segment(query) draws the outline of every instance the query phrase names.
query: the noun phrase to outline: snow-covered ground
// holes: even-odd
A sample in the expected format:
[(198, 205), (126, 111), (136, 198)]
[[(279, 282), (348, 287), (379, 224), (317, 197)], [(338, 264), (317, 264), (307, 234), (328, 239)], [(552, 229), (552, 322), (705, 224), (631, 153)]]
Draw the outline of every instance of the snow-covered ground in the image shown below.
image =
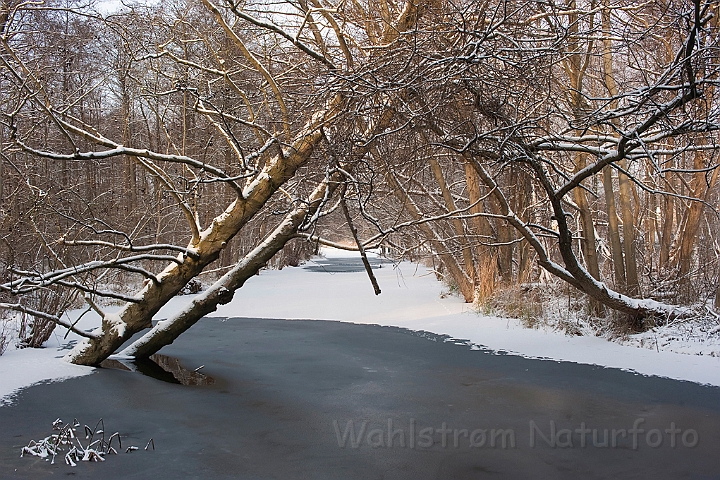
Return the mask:
[[(409, 263), (387, 264), (374, 271), (383, 293), (376, 297), (365, 272), (351, 273), (313, 272), (300, 267), (265, 271), (249, 280), (236, 294), (232, 302), (219, 308), (212, 316), (223, 317), (336, 320), (361, 324), (375, 324), (427, 331), (480, 347), (535, 358), (591, 364), (628, 370), (644, 375), (654, 375), (716, 386), (720, 386), (720, 358), (713, 355), (720, 350), (719, 329), (713, 327), (691, 335), (678, 335), (675, 330), (682, 328), (679, 323), (666, 330), (646, 333), (636, 338), (632, 337), (624, 345), (594, 336), (569, 336), (557, 331), (540, 328), (528, 329), (518, 320), (480, 315), (458, 298), (442, 293), (444, 287), (426, 267)], [(45, 350), (13, 350), (0, 357), (0, 396), (6, 398), (21, 387), (45, 380), (52, 380), (89, 373), (92, 369), (71, 365), (61, 360), (58, 347), (64, 343), (56, 337)], [(167, 318), (192, 299), (192, 295), (175, 298), (156, 315), (157, 319)], [(80, 328), (89, 328), (98, 324), (98, 318), (88, 314), (79, 323)], [(325, 257), (344, 257), (353, 254), (332, 250), (324, 250)], [(688, 356), (677, 351), (697, 354)]]
[[(94, 368), (75, 365), (68, 363), (62, 359), (67, 350), (65, 346), (70, 339), (61, 338), (65, 334), (58, 328), (51, 339), (45, 344), (46, 348), (38, 349), (15, 349), (13, 345), (9, 345), (8, 349), (0, 358), (0, 406), (11, 403), (15, 394), (24, 387), (43, 382), (59, 381), (64, 379), (86, 375), (93, 372)], [(78, 336), (72, 336), (73, 340), (77, 340)]]

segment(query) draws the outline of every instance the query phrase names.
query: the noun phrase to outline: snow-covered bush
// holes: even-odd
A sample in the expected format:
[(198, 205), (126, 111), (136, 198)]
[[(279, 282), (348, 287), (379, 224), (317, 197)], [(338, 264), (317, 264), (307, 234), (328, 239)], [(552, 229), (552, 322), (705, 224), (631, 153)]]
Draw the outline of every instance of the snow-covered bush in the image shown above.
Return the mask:
[(602, 311), (599, 313), (594, 310), (588, 297), (557, 280), (546, 283), (528, 283), (497, 289), (491, 296), (477, 303), (478, 309), (484, 313), (520, 319), (526, 328), (548, 328), (561, 331), (569, 335), (611, 335), (617, 324), (624, 324), (620, 322), (614, 322), (611, 312)]
[[(62, 289), (41, 289), (33, 292), (25, 297), (26, 306), (38, 311), (51, 312), (60, 318), (68, 309), (78, 306), (78, 292)], [(21, 319), (19, 335), (19, 347), (24, 348), (28, 347), (35, 348), (39, 348), (49, 339), (56, 326), (55, 323), (45, 318), (41, 318), (28, 314), (23, 313)]]

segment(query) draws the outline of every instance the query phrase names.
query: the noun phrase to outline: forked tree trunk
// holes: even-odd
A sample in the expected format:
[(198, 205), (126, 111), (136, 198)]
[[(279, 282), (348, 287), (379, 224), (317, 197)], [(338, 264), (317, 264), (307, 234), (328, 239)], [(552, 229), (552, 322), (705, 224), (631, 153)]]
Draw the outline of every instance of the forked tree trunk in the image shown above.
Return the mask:
[(308, 215), (313, 215), (318, 209), (326, 194), (331, 195), (341, 179), (338, 174), (329, 182), (325, 181), (314, 190), (306, 202), (302, 202), (257, 246), (247, 254), (236, 265), (209, 288), (195, 298), (192, 302), (171, 318), (161, 321), (138, 340), (121, 352), (123, 356), (146, 358), (154, 354), (164, 346), (171, 343), (204, 316), (216, 310), (219, 304), (225, 304), (231, 301), (236, 291), (263, 266), (295, 236), (298, 227)]
[(110, 355), (135, 333), (151, 326), (151, 320), (155, 313), (183, 288), (187, 282), (198, 275), (207, 265), (216, 260), (229, 241), (247, 224), (284, 182), (288, 180), (309, 158), (322, 137), (320, 127), (327, 117), (333, 115), (340, 103), (340, 97), (335, 97), (323, 111), (317, 113), (301, 132), (289, 151), (267, 163), (263, 171), (246, 187), (242, 198), (238, 198), (220, 215), (213, 220), (211, 226), (202, 232), (196, 244), (192, 244), (187, 248), (194, 254), (178, 257), (178, 263), (173, 263), (157, 276), (157, 281), (147, 281), (145, 286), (136, 296), (138, 301), (126, 304), (119, 312), (105, 315), (96, 338), (86, 339), (79, 343), (65, 358), (73, 363), (87, 365), (97, 365)]

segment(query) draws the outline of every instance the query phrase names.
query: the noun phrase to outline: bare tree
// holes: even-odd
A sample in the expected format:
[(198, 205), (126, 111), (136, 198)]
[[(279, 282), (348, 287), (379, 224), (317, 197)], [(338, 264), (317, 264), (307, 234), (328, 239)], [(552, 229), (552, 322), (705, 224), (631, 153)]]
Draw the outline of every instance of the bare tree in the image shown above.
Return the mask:
[[(2, 20), (3, 169), (15, 172), (2, 193), (24, 191), (28, 201), (18, 202), (10, 225), (22, 225), (22, 256), (7, 233), (1, 306), (60, 323), (86, 337), (68, 356), (75, 363), (98, 364), (141, 329), (151, 329), (124, 353), (148, 357), (231, 296), (293, 238), (336, 245), (323, 235), (322, 225), (341, 225), (360, 251), (383, 243), (402, 255), (428, 254), (439, 260), (447, 279), (471, 302), (490, 285), (524, 282), (533, 276), (532, 261), (601, 304), (628, 314), (636, 323), (646, 316), (669, 317), (688, 315), (690, 310), (647, 298), (653, 284), (654, 238), (662, 238), (659, 257), (676, 261), (678, 276), (699, 278), (694, 260), (718, 254), (709, 247), (700, 252), (695, 232), (714, 232), (717, 191), (716, 123), (717, 31), (714, 2), (642, 4), (570, 0), (566, 5), (510, 1), (468, 2), (367, 0), (348, 3), (319, 0), (292, 2), (182, 2), (132, 7), (107, 17), (63, 4), (3, 3)], [(78, 292), (103, 319), (97, 331), (81, 332), (54, 313), (28, 305), (27, 296), (47, 288)], [(152, 327), (154, 314), (199, 274), (219, 268), (225, 275), (173, 318)], [(689, 230), (680, 233), (656, 226), (640, 208), (665, 203)], [(102, 308), (103, 297), (123, 302), (119, 313), (110, 314)], [(705, 268), (705, 291), (717, 291), (717, 273)], [(139, 286), (134, 292), (116, 288), (121, 282)], [(664, 41), (663, 56), (648, 55)]]
[[(54, 259), (51, 265), (7, 266), (3, 292), (20, 297), (43, 288), (60, 286), (81, 291), (89, 307), (102, 315), (102, 326), (94, 332), (75, 331), (87, 338), (68, 355), (74, 363), (98, 364), (138, 331), (150, 327), (153, 314), (218, 257), (231, 241), (261, 215), (265, 238), (256, 238), (227, 274), (176, 318), (154, 328), (130, 350), (145, 357), (173, 340), (201, 316), (232, 297), (232, 293), (300, 231), (308, 231), (323, 215), (338, 185), (352, 176), (352, 163), (362, 158), (387, 126), (393, 111), (384, 100), (358, 98), (345, 88), (359, 63), (381, 62), (383, 52), (392, 51), (400, 34), (413, 26), (426, 5), (413, 3), (385, 4), (381, 23), (370, 21), (376, 10), (356, 6), (365, 18), (352, 18), (333, 5), (288, 3), (283, 11), (270, 11), (264, 2), (239, 6), (229, 1), (219, 5), (206, 0), (199, 5), (182, 3), (134, 9), (105, 18), (57, 5), (40, 7), (33, 4), (8, 5), (2, 40), (4, 67), (12, 81), (3, 118), (10, 131), (8, 148), (33, 158), (71, 164), (127, 159), (143, 170), (148, 191), (143, 194), (131, 178), (127, 187), (141, 198), (155, 199), (146, 214), (131, 216), (138, 222), (135, 226), (111, 212), (98, 212), (89, 196), (78, 195), (81, 209), (62, 215), (66, 223), (56, 232), (38, 229), (44, 250)], [(26, 48), (35, 28), (35, 17), (45, 12), (62, 13), (90, 23), (115, 50), (114, 63), (101, 68), (107, 77), (88, 89), (103, 98), (102, 113), (112, 118), (90, 119), (74, 114), (54, 93)], [(118, 271), (145, 279), (140, 289), (132, 294), (99, 288), (103, 279)], [(328, 145), (348, 141), (338, 136), (340, 126), (354, 137), (347, 158), (334, 158)], [(177, 228), (152, 235), (145, 228), (152, 220), (151, 211), (161, 215), (156, 228), (185, 223), (182, 236)], [(96, 299), (107, 297), (125, 302), (118, 313), (109, 314)], [(219, 199), (217, 186), (232, 194), (228, 204), (202, 200), (208, 193)], [(38, 125), (47, 125), (56, 141), (51, 142), (36, 135)], [(2, 306), (30, 313), (30, 309), (21, 301)], [(132, 118), (142, 118), (146, 130), (128, 128)], [(57, 314), (31, 311), (61, 324), (65, 323)], [(109, 96), (108, 81), (115, 82), (116, 95)], [(113, 178), (129, 178), (121, 168)]]
[[(396, 84), (412, 86), (403, 92), (403, 108), (395, 114), (394, 131), (374, 155), (407, 220), (379, 226), (380, 234), (388, 236), (400, 228), (415, 228), (426, 242), (404, 242), (398, 249), (423, 248), (438, 256), (467, 301), (479, 287), (472, 275), (479, 270), (478, 254), (485, 246), (498, 249), (498, 271), (512, 280), (522, 258), (520, 245), (530, 246), (542, 268), (588, 294), (594, 301), (629, 315), (631, 324), (639, 327), (645, 317), (667, 318), (692, 314), (688, 309), (662, 303), (650, 274), (643, 287), (637, 254), (643, 242), (652, 241), (655, 223), (647, 221), (639, 192), (688, 205), (687, 222), (695, 225), (694, 215), (706, 210), (708, 222), (717, 225), (717, 212), (704, 194), (714, 191), (718, 168), (714, 145), (718, 125), (712, 113), (718, 61), (715, 51), (715, 3), (636, 5), (632, 3), (602, 4), (572, 1), (562, 6), (509, 2), (446, 5), (433, 20), (436, 29), (415, 34), (402, 79), (395, 73)], [(478, 218), (486, 218), (491, 229), (477, 225), (477, 232), (496, 232), (484, 240), (467, 227)], [(649, 32), (657, 30), (673, 55), (652, 55), (661, 40)], [(682, 250), (683, 238), (696, 239), (695, 232), (682, 231), (675, 252)], [(718, 279), (707, 269), (710, 276), (705, 288), (714, 294)], [(464, 164), (473, 168), (463, 181), (459, 175)], [(617, 198), (613, 183), (613, 171), (620, 185)], [(610, 243), (613, 252), (602, 253), (601, 245)], [(473, 172), (483, 187), (477, 189)], [(667, 167), (670, 158), (678, 167)], [(641, 259), (650, 265), (657, 260)]]

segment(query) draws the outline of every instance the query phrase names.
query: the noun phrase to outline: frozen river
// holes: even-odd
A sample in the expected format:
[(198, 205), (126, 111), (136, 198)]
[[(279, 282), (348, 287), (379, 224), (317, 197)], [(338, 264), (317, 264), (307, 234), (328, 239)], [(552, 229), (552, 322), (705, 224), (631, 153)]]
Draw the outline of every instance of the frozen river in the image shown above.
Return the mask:
[[(720, 390), (716, 388), (588, 365), (523, 358), (474, 349), (442, 337), (395, 328), (324, 321), (206, 318), (161, 352), (177, 358), (189, 372), (204, 365), (198, 372), (213, 379), (207, 386), (185, 386), (118, 369), (103, 368), (88, 376), (28, 388), (20, 394), (13, 405), (0, 408), (0, 478), (35, 478), (71, 475), (83, 478), (125, 479), (140, 478), (346, 479), (585, 478), (719, 478)], [(57, 418), (93, 425), (102, 417), (108, 432), (120, 431), (124, 450), (102, 463), (82, 463), (72, 469), (59, 459), (55, 465), (34, 457), (19, 458), (21, 446), (50, 434), (50, 424)], [(142, 451), (150, 437), (155, 441), (156, 451)], [(140, 446), (139, 451), (124, 453), (125, 446)]]

